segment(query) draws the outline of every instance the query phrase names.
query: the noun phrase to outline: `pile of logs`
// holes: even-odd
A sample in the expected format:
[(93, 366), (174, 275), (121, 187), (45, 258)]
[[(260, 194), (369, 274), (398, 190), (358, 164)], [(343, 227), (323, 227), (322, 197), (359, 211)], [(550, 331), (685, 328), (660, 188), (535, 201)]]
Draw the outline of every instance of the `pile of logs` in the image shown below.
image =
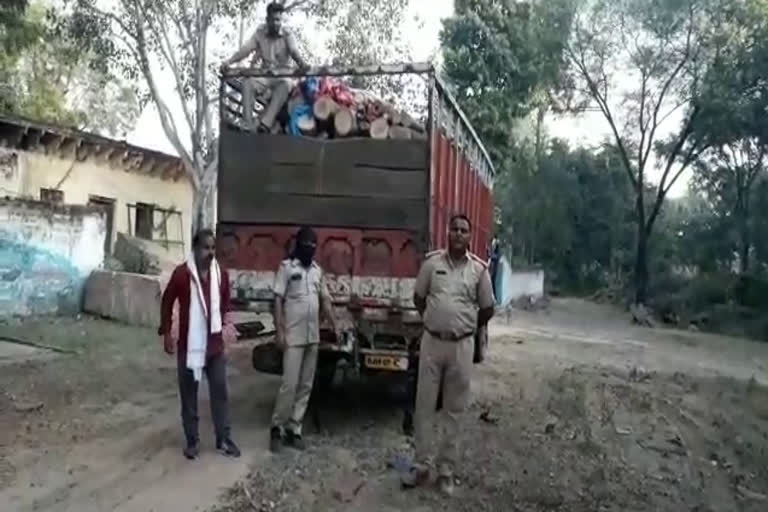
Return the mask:
[[(329, 96), (318, 96), (312, 104), (312, 115), (302, 115), (297, 122), (299, 129), (303, 135), (324, 138), (366, 137), (377, 139), (426, 139), (426, 132), (424, 126), (417, 122), (407, 113), (399, 111), (389, 104), (373, 98), (366, 94), (355, 94), (355, 102), (348, 106), (338, 103)], [(292, 112), (295, 107), (305, 101), (298, 91), (288, 103), (288, 111)]]
[[(376, 139), (412, 139), (427, 140), (425, 126), (407, 113), (398, 109), (367, 91), (351, 88), (336, 79), (320, 79), (320, 85), (310, 99), (303, 92), (304, 81), (294, 88), (272, 133), (291, 133), (320, 138), (368, 137)], [(257, 83), (251, 101), (246, 101), (244, 83), (238, 79), (231, 79), (226, 82), (232, 90), (225, 93), (223, 100), (224, 111), (235, 123), (244, 127), (257, 124), (258, 113), (269, 101), (270, 94), (268, 88)], [(245, 114), (251, 105), (255, 116)]]

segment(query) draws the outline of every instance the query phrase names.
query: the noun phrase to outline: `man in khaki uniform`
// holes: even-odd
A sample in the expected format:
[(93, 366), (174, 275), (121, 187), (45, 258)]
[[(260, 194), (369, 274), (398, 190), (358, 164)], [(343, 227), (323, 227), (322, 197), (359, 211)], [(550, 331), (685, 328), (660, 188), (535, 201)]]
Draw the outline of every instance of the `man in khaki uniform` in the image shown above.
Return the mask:
[(414, 301), (423, 318), (424, 332), (420, 347), (415, 417), (416, 439), (416, 463), (403, 483), (416, 486), (429, 478), (427, 461), (430, 454), (434, 431), (433, 425), (438, 394), (442, 385), (445, 436), (440, 442), (437, 460), (438, 477), (437, 482), (443, 492), (451, 493), (453, 489), (453, 473), (459, 451), (458, 444), (459, 420), (470, 400), (470, 376), (473, 360), (475, 332), (484, 329), (494, 312), (494, 300), (491, 282), (486, 262), (468, 251), (471, 234), (471, 223), (465, 215), (455, 215), (449, 223), (449, 248), (428, 254), (418, 274), (415, 286)]
[(312, 390), (318, 354), (320, 320), (319, 315), (321, 309), (336, 331), (331, 302), (321, 267), (313, 260), (317, 244), (316, 233), (310, 228), (305, 227), (300, 229), (296, 237), (295, 248), (292, 256), (282, 262), (276, 276), (274, 285), (275, 301), (275, 324), (277, 345), (283, 350), (283, 377), (272, 419), (270, 449), (274, 452), (279, 451), (282, 443), (301, 450), (305, 447), (301, 432), (303, 420)]
[[(302, 69), (309, 67), (299, 53), (293, 34), (281, 25), (285, 7), (281, 4), (272, 1), (267, 7), (267, 20), (265, 25), (261, 25), (234, 55), (222, 63), (222, 69), (226, 70), (230, 66), (252, 55), (251, 63), (252, 67), (260, 67), (273, 70), (290, 68), (292, 59)], [(246, 120), (250, 117), (253, 107), (253, 90), (271, 90), (271, 96), (268, 104), (261, 115), (259, 131), (264, 132), (271, 131), (276, 117), (282, 107), (288, 99), (294, 82), (287, 78), (270, 78), (264, 77), (244, 81), (245, 89), (243, 96), (243, 110)]]

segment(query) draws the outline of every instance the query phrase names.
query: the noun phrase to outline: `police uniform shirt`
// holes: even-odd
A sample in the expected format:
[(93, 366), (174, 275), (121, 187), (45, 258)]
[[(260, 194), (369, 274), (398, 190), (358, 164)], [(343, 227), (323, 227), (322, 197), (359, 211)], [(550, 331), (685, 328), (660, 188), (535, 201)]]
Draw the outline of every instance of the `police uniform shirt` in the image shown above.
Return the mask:
[(478, 310), (494, 307), (494, 300), (491, 282), (486, 263), (478, 257), (468, 252), (462, 261), (454, 262), (445, 249), (428, 254), (417, 276), (415, 287), (415, 295), (426, 299), (426, 309), (424, 313), (423, 323), (428, 332), (458, 339), (472, 335), (477, 328)]
[(286, 341), (289, 346), (298, 346), (319, 343), (319, 311), (321, 293), (325, 298), (329, 297), (322, 270), (318, 264), (313, 262), (309, 268), (305, 268), (297, 259), (287, 259), (282, 262), (276, 276), (273, 290), (276, 295), (284, 299), (284, 317), (286, 332)]

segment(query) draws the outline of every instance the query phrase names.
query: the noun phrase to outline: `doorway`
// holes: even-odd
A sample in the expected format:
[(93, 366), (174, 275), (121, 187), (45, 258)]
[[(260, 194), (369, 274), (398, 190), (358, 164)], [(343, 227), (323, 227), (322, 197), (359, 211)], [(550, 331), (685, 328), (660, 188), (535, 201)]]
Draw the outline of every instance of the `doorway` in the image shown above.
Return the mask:
[(104, 251), (105, 257), (111, 254), (111, 249), (113, 237), (115, 206), (115, 199), (99, 196), (89, 195), (88, 206), (96, 206), (102, 208), (106, 215), (106, 234), (104, 244)]

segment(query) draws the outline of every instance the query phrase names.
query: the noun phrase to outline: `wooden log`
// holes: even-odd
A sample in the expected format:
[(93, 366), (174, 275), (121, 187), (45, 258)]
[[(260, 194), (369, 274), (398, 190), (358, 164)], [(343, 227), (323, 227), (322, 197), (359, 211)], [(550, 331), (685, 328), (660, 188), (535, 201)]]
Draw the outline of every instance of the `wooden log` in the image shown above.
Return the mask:
[(313, 107), (314, 116), (320, 121), (329, 121), (339, 108), (337, 104), (330, 98), (326, 96), (317, 97)]
[(368, 104), (367, 112), (367, 116), (370, 121), (373, 122), (378, 119), (385, 115), (383, 104), (379, 101), (373, 101)]
[(385, 117), (380, 117), (372, 122), (370, 126), (370, 137), (374, 139), (378, 139), (382, 140), (388, 137), (390, 127), (388, 122)]
[(412, 137), (412, 130), (406, 127), (394, 125), (389, 127), (389, 139), (410, 140)]
[(334, 117), (334, 127), (336, 136), (341, 137), (349, 136), (357, 131), (357, 123), (356, 114), (348, 108), (341, 108), (336, 113)]
[(389, 114), (390, 118), (390, 124), (393, 126), (403, 126), (403, 114), (397, 110), (393, 109)]

